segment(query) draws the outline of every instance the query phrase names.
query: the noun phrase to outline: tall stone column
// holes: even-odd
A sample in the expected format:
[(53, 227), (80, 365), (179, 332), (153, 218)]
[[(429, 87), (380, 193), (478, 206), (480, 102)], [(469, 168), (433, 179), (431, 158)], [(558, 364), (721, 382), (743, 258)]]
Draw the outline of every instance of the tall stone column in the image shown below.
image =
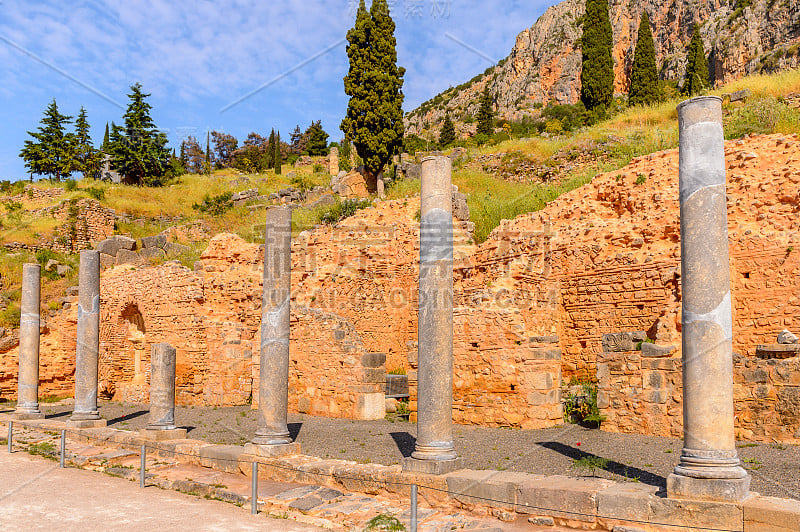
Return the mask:
[(99, 346), (100, 266), (98, 250), (85, 250), (80, 252), (79, 283), (79, 298), (78, 307), (75, 380), (75, 404), (73, 414), (68, 422), (68, 426), (87, 428), (105, 426), (107, 422), (101, 418), (98, 411), (98, 380)]
[(176, 349), (167, 343), (158, 343), (151, 346), (150, 399), (150, 405), (149, 422), (146, 428), (141, 433), (146, 439), (159, 440), (186, 438), (186, 429), (180, 429), (175, 427), (175, 390), (176, 368)]
[(703, 96), (682, 102), (678, 107), (680, 150), (679, 161), (681, 236), (683, 396), (684, 446), (680, 462), (668, 479), (667, 488), (670, 497), (730, 501), (740, 501), (748, 495), (750, 477), (740, 465), (735, 445), (733, 397), (732, 331), (725, 167), (721, 99), (713, 96)]
[(452, 425), (453, 346), (453, 250), (451, 161), (448, 157), (435, 156), (423, 158), (421, 170), (421, 189), (420, 258), (418, 329), (418, 391), (417, 436), (415, 451), (402, 463), (405, 470), (439, 474), (460, 468), (461, 462), (454, 451)]
[(251, 444), (246, 447), (246, 452), (263, 456), (273, 456), (299, 452), (299, 444), (293, 444), (288, 429), (288, 386), (289, 364), (291, 268), (291, 209), (284, 207), (268, 209), (266, 218), (263, 283), (258, 411), (258, 427)]
[(23, 264), (20, 327), (18, 389), (18, 403), (14, 414), (17, 419), (41, 419), (45, 416), (39, 409), (38, 398), (39, 368), (40, 312), (40, 277), (41, 267), (37, 264)]

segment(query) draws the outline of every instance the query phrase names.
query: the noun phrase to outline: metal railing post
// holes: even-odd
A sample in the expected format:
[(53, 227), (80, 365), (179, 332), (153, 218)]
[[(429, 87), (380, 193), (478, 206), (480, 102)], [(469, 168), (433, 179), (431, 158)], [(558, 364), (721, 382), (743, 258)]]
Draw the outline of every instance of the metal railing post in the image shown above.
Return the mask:
[(146, 459), (146, 447), (143, 443), (140, 450), (140, 488), (145, 488), (145, 481)]
[(66, 434), (66, 430), (62, 429), (61, 433), (60, 452), (60, 468), (65, 468), (65, 452)]
[(417, 532), (417, 513), (418, 491), (418, 485), (411, 485), (411, 496), (410, 519), (410, 532)]
[(256, 515), (258, 510), (257, 511), (258, 488), (258, 462), (253, 461), (252, 464), (252, 469), (251, 502), (251, 514)]
[(9, 421), (8, 430), (8, 437), (7, 441), (8, 447), (8, 452), (9, 454), (13, 452), (12, 448), (13, 446), (13, 421)]

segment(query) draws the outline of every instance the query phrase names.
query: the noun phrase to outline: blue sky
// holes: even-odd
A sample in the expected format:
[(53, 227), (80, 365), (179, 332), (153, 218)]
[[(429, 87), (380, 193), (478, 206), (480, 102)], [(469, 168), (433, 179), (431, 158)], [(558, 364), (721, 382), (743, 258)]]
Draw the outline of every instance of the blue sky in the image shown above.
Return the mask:
[[(342, 137), (338, 127), (348, 102), (341, 81), (347, 70), (344, 37), (353, 22), (356, 0), (204, 1), (131, 0), (124, 2), (85, 0), (67, 2), (0, 0), (0, 179), (19, 179), (27, 175), (18, 155), (29, 130), (35, 130), (48, 103), (55, 97), (62, 112), (75, 116), (81, 105), (86, 106), (95, 142), (100, 143), (106, 122), (121, 121), (130, 85), (140, 81), (149, 94), (155, 123), (168, 133), (172, 147), (188, 134), (204, 139), (206, 130), (222, 130), (243, 140), (251, 130), (263, 135), (275, 126), (285, 139), (298, 123), (303, 129), (313, 120), (321, 119), (332, 140)], [(533, 23), (554, 0), (388, 0), (397, 27), (398, 63), (406, 68), (404, 109), (408, 111), (437, 93), (474, 76), (509, 53), (519, 32)], [(459, 40), (481, 53), (467, 49)]]

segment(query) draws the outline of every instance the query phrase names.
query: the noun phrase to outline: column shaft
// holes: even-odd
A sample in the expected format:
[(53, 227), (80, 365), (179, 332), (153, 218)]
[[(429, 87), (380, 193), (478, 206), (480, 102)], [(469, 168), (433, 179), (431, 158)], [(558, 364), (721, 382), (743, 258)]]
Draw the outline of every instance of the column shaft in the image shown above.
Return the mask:
[(21, 304), (19, 357), (18, 392), (18, 401), (15, 413), (21, 416), (36, 416), (41, 414), (38, 402), (40, 327), (40, 275), (41, 267), (37, 264), (23, 264)]
[(730, 288), (725, 164), (721, 103), (720, 98), (707, 96), (685, 101), (678, 106), (680, 145), (679, 165), (681, 230), (682, 325), (684, 445), (680, 463), (668, 480), (668, 490), (671, 496), (726, 500), (740, 500), (748, 493), (749, 477), (739, 464), (734, 437), (732, 340), (732, 317)]
[(75, 406), (71, 420), (76, 421), (95, 420), (100, 419), (98, 408), (99, 321), (100, 290), (100, 271), (99, 252), (95, 250), (85, 250), (80, 253), (79, 284), (79, 296), (77, 326), (76, 362), (75, 379)]
[(422, 161), (421, 176), (422, 186), (421, 199), (418, 347), (419, 351), (418, 384), (417, 442), (411, 457), (422, 460), (453, 460), (457, 458), (453, 445), (452, 424), (453, 344), (453, 249), (451, 163), (448, 157), (427, 157)]
[(150, 404), (149, 424), (146, 429), (155, 430), (170, 430), (175, 429), (175, 388), (176, 366), (176, 349), (167, 343), (158, 343), (151, 346)]
[(291, 272), (291, 209), (279, 207), (268, 210), (266, 219), (263, 282), (259, 393), (259, 425), (252, 443), (259, 445), (279, 445), (291, 443), (287, 424), (288, 406), (289, 344)]

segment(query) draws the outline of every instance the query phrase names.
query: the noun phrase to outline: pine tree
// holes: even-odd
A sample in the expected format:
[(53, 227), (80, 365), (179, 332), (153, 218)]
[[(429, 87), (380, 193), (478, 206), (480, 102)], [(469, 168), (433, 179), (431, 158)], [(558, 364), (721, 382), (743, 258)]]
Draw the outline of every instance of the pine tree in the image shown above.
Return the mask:
[(71, 124), (72, 117), (59, 113), (55, 98), (46, 109), (37, 132), (27, 132), (35, 140), (26, 140), (20, 154), (31, 174), (46, 175), (60, 182), (62, 176), (68, 176), (72, 169), (75, 156), (75, 136), (65, 130), (65, 126)]
[(290, 140), (290, 152), (294, 154), (299, 155), (305, 151), (306, 147), (306, 143), (307, 139), (305, 138), (304, 134), (301, 130), (298, 124), (291, 135)]
[(282, 170), (282, 158), (281, 149), (280, 132), (278, 131), (275, 135), (274, 149), (273, 158), (275, 173), (276, 175), (280, 175)]
[(440, 132), (439, 143), (441, 147), (445, 147), (451, 144), (455, 141), (456, 137), (455, 128), (453, 123), (448, 114), (446, 114), (445, 119)]
[(105, 132), (103, 142), (101, 146), (101, 150), (105, 153), (108, 149), (109, 141), (109, 125), (107, 121), (105, 128)]
[(144, 100), (151, 95), (143, 93), (141, 84), (137, 83), (131, 87), (132, 91), (129, 95), (130, 103), (124, 116), (125, 122), (124, 127), (114, 125), (111, 130), (109, 152), (112, 167), (129, 183), (141, 185), (160, 186), (166, 183), (170, 166), (170, 151), (166, 148), (167, 136), (157, 129), (150, 116), (151, 105)]
[(698, 27), (695, 27), (687, 55), (687, 64), (684, 82), (681, 92), (685, 95), (692, 96), (698, 94), (709, 86), (709, 77), (708, 62)]
[(102, 161), (102, 153), (93, 147), (85, 108), (81, 107), (80, 111), (75, 123), (75, 157), (73, 163), (72, 170), (81, 172), (85, 178), (91, 178), (98, 175)]
[(233, 159), (233, 155), (238, 147), (238, 141), (234, 136), (220, 132), (212, 131), (211, 133), (211, 137), (214, 144), (214, 158), (218, 168), (223, 168), (231, 166)]
[(195, 174), (202, 174), (205, 170), (205, 154), (196, 138), (190, 135), (181, 142), (181, 161), (185, 169), (189, 172)]
[(354, 26), (347, 34), (348, 46), (349, 71), (344, 80), (345, 93), (350, 97), (346, 116), (340, 126), (346, 138), (353, 142), (367, 172), (376, 177), (381, 174), (393, 155), (401, 150), (403, 134), (403, 116), (402, 105), (404, 97), (402, 90), (405, 69), (397, 66), (396, 40), (394, 35), (395, 24), (391, 17), (386, 0), (373, 0), (370, 11), (366, 11), (365, 2), (361, 0), (358, 9)]
[(484, 88), (480, 101), (480, 105), (477, 116), (478, 125), (477, 126), (477, 133), (490, 137), (494, 132), (494, 122), (493, 99), (487, 82)]
[(583, 34), (581, 39), (582, 59), (581, 84), (581, 99), (587, 110), (591, 111), (600, 108), (606, 108), (612, 103), (614, 87), (614, 65), (612, 55), (613, 40), (612, 29), (609, 18), (608, 0), (587, 0), (585, 15), (583, 19)]
[(315, 122), (313, 121), (305, 133), (306, 137), (308, 138), (307, 145), (308, 154), (312, 156), (323, 156), (328, 154), (328, 145), (327, 140), (329, 136), (322, 127), (321, 120)]
[(629, 93), (629, 105), (654, 104), (660, 99), (654, 44), (648, 16), (646, 12), (642, 13), (635, 50), (634, 60), (630, 76), (631, 83)]

